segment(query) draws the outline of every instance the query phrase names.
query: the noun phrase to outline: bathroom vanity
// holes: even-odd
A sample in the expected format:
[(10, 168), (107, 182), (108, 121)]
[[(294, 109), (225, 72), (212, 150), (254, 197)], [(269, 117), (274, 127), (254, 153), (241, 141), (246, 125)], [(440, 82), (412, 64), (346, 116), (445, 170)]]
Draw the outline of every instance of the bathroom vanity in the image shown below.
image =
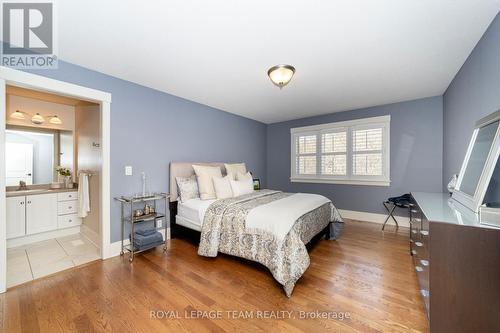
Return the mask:
[(47, 233), (50, 236), (49, 232), (80, 226), (82, 220), (77, 216), (78, 202), (78, 192), (74, 189), (59, 189), (36, 188), (28, 190), (12, 191), (6, 191), (7, 235), (8, 240), (16, 239), (16, 243), (29, 243), (29, 237), (33, 235), (39, 235), (35, 241), (43, 239), (43, 233)]

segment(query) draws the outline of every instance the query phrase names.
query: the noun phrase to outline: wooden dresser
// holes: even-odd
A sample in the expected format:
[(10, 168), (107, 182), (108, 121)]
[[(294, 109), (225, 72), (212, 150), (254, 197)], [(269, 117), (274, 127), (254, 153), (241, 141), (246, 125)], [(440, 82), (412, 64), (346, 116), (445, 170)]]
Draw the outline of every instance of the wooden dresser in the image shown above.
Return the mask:
[(410, 250), (428, 318), (431, 333), (452, 332), (500, 332), (500, 229), (479, 224), (477, 215), (449, 197), (447, 193), (432, 193), (414, 192), (411, 199), (410, 210)]

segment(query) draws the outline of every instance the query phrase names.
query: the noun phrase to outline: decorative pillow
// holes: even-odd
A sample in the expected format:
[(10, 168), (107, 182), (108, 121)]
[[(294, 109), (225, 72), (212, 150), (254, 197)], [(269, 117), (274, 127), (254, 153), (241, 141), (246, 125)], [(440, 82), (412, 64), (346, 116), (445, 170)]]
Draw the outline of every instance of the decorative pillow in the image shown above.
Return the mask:
[(212, 178), (214, 186), (217, 199), (222, 199), (229, 198), (233, 197), (233, 194), (230, 182), (230, 176), (225, 176), (227, 177), (219, 178)]
[(216, 195), (212, 179), (215, 178), (222, 178), (222, 173), (220, 167), (209, 166), (199, 165), (192, 165), (197, 177), (198, 185), (200, 195), (200, 199), (205, 200), (216, 199)]
[(198, 184), (196, 178), (194, 175), (190, 177), (176, 177), (177, 186), (178, 188), (178, 192), (180, 199), (181, 202), (184, 202), (190, 199), (198, 198), (200, 197), (198, 188)]
[(237, 172), (236, 179), (238, 181), (242, 181), (249, 180), (253, 182), (253, 177), (250, 172), (244, 173), (245, 174)]
[(238, 196), (251, 193), (254, 191), (253, 185), (253, 181), (252, 180), (248, 180), (238, 181), (230, 180), (231, 187), (234, 197)]
[(227, 174), (228, 175), (232, 178), (230, 179), (237, 180), (235, 176), (239, 173), (245, 174), (247, 171), (245, 163), (236, 163), (232, 164), (224, 164)]

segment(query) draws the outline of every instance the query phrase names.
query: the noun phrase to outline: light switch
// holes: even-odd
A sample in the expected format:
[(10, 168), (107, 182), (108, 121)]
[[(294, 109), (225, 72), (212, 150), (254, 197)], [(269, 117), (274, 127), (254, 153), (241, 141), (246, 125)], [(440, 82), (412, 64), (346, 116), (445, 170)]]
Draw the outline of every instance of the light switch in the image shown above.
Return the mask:
[(133, 174), (132, 166), (125, 166), (125, 175), (128, 176), (132, 176)]

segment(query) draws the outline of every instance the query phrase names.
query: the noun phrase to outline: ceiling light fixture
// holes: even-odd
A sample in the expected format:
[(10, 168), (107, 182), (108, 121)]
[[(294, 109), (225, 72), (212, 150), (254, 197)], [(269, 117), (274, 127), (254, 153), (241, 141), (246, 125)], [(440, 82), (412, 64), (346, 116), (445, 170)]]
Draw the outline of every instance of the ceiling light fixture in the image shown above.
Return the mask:
[(10, 118), (14, 119), (23, 120), (25, 119), (25, 117), (24, 113), (19, 110), (16, 110), (16, 111), (10, 114)]
[(61, 119), (56, 115), (50, 117), (49, 123), (59, 125), (63, 124), (62, 123)]
[(278, 65), (271, 67), (268, 71), (268, 75), (270, 79), (273, 83), (274, 84), (280, 88), (280, 89), (287, 85), (291, 80), (295, 72), (295, 68), (293, 66), (285, 64), (280, 64), (282, 65)]
[(32, 123), (39, 125), (43, 124), (45, 121), (45, 119), (38, 113), (36, 113), (31, 119)]

